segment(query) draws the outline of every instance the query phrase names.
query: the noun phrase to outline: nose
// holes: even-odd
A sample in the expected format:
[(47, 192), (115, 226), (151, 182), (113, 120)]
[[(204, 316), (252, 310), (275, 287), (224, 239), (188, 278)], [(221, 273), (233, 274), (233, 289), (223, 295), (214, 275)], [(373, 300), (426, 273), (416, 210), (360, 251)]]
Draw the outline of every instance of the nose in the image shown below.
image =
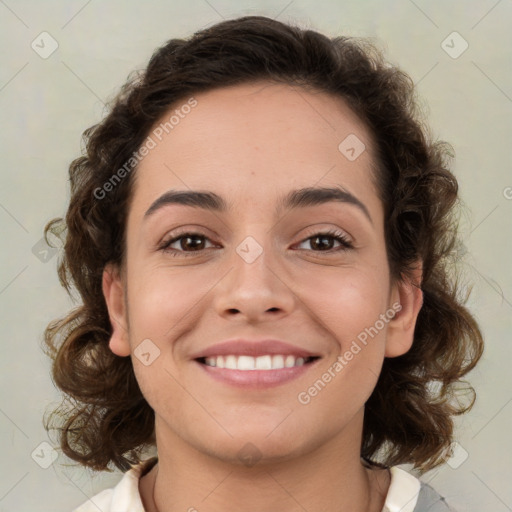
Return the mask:
[[(277, 265), (277, 258), (273, 258), (270, 251), (260, 246), (253, 241), (249, 241), (248, 245), (240, 244), (229, 262), (230, 268), (225, 276), (216, 287), (214, 303), (218, 314), (226, 318), (238, 316), (253, 324), (286, 316), (294, 309), (297, 299), (291, 287), (290, 280), (281, 265)], [(261, 253), (254, 259), (257, 244), (260, 248)]]

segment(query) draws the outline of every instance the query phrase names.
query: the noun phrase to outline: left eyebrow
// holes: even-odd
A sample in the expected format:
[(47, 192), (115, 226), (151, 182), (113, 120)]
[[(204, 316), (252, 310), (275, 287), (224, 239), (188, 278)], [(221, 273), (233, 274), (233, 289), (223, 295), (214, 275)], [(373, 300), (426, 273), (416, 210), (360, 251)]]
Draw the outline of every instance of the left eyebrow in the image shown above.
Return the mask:
[(289, 192), (285, 197), (278, 200), (277, 212), (287, 209), (306, 207), (324, 204), (330, 202), (334, 202), (347, 203), (355, 206), (362, 211), (372, 224), (374, 224), (367, 207), (355, 196), (351, 193), (343, 188), (339, 186), (337, 187), (307, 187)]
[[(372, 219), (366, 206), (359, 199), (349, 192), (341, 187), (307, 187), (291, 191), (277, 201), (276, 216), (280, 214), (283, 210), (306, 207), (324, 204), (330, 202), (338, 202), (350, 204), (355, 206), (362, 211), (372, 224)], [(228, 204), (222, 197), (215, 193), (211, 192), (183, 190), (169, 190), (154, 201), (144, 215), (144, 219), (149, 217), (165, 205), (174, 204), (189, 206), (222, 213), (228, 211)]]

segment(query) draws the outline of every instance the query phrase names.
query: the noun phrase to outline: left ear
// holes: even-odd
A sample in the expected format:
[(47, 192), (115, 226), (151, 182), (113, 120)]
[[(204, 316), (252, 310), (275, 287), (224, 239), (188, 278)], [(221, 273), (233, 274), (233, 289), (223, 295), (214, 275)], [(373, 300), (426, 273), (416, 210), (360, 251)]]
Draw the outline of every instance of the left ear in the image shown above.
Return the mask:
[[(398, 310), (388, 325), (385, 352), (385, 357), (396, 357), (404, 354), (409, 351), (412, 346), (414, 338), (414, 332), (418, 315), (423, 303), (423, 293), (421, 289), (422, 275), (422, 264), (419, 262), (409, 278), (404, 278), (397, 281), (393, 286), (391, 294), (391, 302), (393, 309)], [(400, 307), (396, 306), (400, 303)]]

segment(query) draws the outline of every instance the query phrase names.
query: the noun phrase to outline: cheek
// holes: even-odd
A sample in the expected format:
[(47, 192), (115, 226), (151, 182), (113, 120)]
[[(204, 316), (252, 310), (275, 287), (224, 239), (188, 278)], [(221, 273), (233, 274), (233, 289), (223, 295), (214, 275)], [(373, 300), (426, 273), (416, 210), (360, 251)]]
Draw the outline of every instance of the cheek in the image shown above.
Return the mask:
[(132, 280), (132, 286), (129, 290), (129, 303), (132, 332), (138, 336), (151, 337), (162, 341), (170, 336), (174, 338), (183, 326), (197, 320), (196, 316), (199, 314), (201, 301), (208, 293), (214, 280), (211, 273), (201, 272), (184, 267), (176, 268), (147, 267), (134, 273)]
[(383, 316), (389, 322), (386, 312), (390, 312), (387, 305), (388, 284), (379, 272), (368, 270), (345, 269), (337, 273), (336, 279), (331, 275), (316, 279), (316, 286), (310, 284), (308, 289), (303, 289), (304, 297), (308, 297), (307, 305), (310, 310), (316, 312), (316, 324), (325, 330), (325, 335), (331, 342), (332, 350), (328, 355), (327, 361), (313, 374), (308, 386), (302, 389), (298, 401), (301, 405), (299, 410), (303, 411), (305, 421), (319, 421), (329, 425), (333, 432), (342, 427), (365, 403), (375, 388), (384, 358), (387, 322), (382, 320)]
[(320, 272), (312, 279), (308, 279), (301, 287), (301, 296), (310, 311), (315, 314), (317, 322), (339, 343), (341, 349), (345, 350), (352, 340), (356, 339), (359, 334), (375, 324), (381, 314), (385, 312), (387, 305), (388, 284), (380, 272), (373, 271), (369, 268), (343, 268), (331, 273)]

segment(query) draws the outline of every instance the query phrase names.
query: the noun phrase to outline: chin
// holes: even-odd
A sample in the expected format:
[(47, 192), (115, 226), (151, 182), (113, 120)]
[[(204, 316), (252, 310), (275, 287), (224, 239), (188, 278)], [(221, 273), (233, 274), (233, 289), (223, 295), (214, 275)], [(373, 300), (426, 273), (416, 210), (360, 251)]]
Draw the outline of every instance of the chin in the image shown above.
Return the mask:
[(267, 424), (257, 423), (251, 425), (245, 424), (238, 429), (233, 425), (229, 428), (232, 438), (223, 435), (221, 439), (210, 439), (213, 444), (204, 447), (211, 455), (228, 463), (250, 467), (281, 463), (298, 457), (314, 449), (315, 441), (310, 437), (304, 437), (304, 432), (298, 425), (292, 430), (284, 421), (280, 426), (278, 421)]
[(231, 443), (225, 443), (213, 450), (209, 446), (207, 449), (210, 455), (229, 464), (243, 466), (250, 468), (261, 468), (268, 465), (273, 465), (286, 462), (300, 456), (304, 449), (293, 443), (291, 439), (287, 439), (287, 443), (279, 442), (271, 442), (262, 435), (261, 439), (257, 438), (233, 439)]

